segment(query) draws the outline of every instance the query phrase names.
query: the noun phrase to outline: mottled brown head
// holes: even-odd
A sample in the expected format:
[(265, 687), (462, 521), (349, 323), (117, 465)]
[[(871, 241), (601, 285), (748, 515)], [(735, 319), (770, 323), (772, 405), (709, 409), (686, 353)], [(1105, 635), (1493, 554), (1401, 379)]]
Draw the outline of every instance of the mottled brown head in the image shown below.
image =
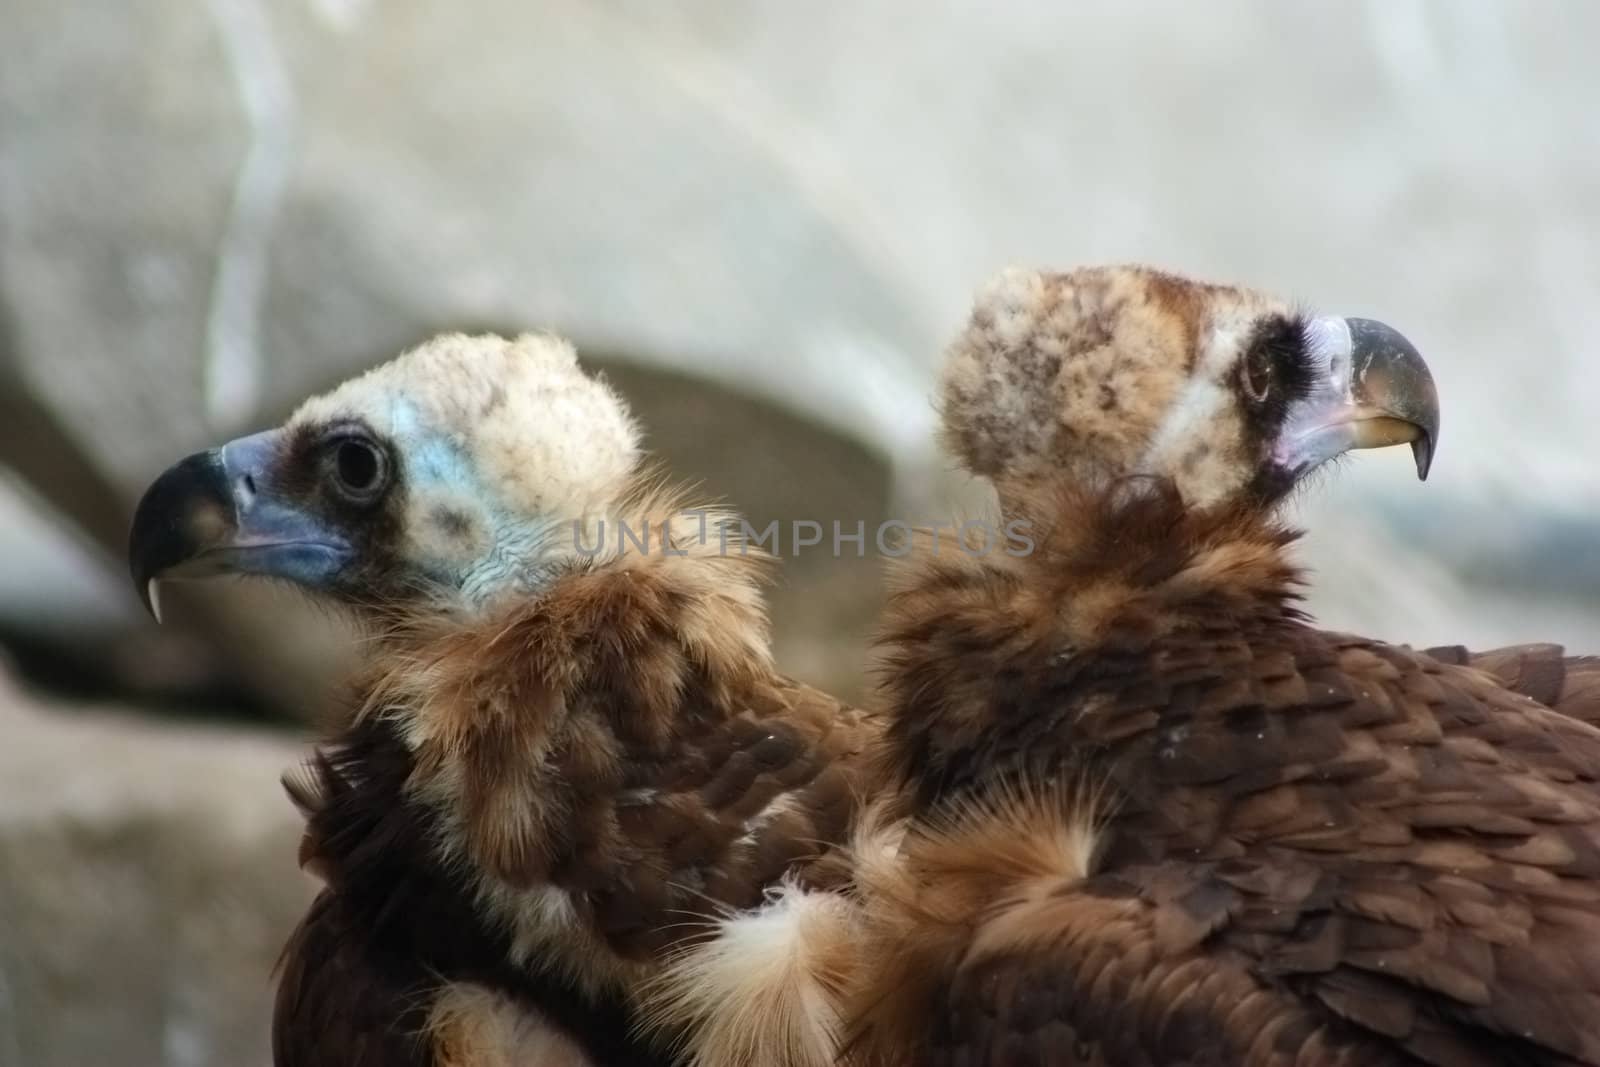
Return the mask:
[(139, 507), (129, 543), (133, 579), (154, 609), (157, 580), (240, 572), (284, 579), (356, 606), (472, 608), (510, 590), (534, 588), (572, 549), (574, 522), (601, 514), (627, 490), (638, 463), (638, 435), (624, 404), (605, 384), (582, 373), (571, 345), (556, 338), (443, 335), (306, 403), (279, 429), (259, 433), (183, 460), (151, 485)]
[(1369, 320), (1313, 316), (1257, 291), (1202, 283), (1139, 267), (1109, 267), (1056, 274), (1025, 270), (1006, 271), (980, 291), (969, 324), (950, 348), (941, 390), (945, 442), (972, 472), (992, 479), (1001, 489), (1066, 474), (1087, 479), (1150, 473), (1172, 479), (1190, 506), (1208, 507), (1249, 495), (1274, 502), (1314, 467), (1350, 449), (1411, 442), (1424, 478), (1438, 433), (1437, 397), (1426, 366), (1409, 343), (1389, 328)]

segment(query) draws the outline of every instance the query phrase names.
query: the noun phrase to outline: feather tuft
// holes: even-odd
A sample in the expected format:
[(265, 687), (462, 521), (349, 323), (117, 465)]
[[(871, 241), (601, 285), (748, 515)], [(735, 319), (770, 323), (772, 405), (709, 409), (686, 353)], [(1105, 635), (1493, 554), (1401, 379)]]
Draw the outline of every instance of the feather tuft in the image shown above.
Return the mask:
[(455, 982), (443, 988), (434, 999), (426, 1024), (434, 1067), (594, 1067), (593, 1061), (567, 1036), (531, 1007), (477, 985)]
[(858, 939), (858, 916), (845, 895), (828, 891), (810, 892), (788, 880), (768, 891), (767, 903), (756, 909), (731, 914), (715, 922), (711, 936), (682, 950), (644, 987), (641, 998), (648, 1027), (668, 1032), (683, 1032), (682, 1047), (693, 1067), (740, 1067), (754, 1063), (779, 1067), (826, 1067), (836, 1061), (841, 1001)]
[(1010, 781), (997, 784), (982, 797), (962, 797), (944, 806), (941, 814), (919, 816), (915, 824), (904, 821), (898, 801), (879, 802), (861, 819), (853, 844), (861, 912), (861, 933), (846, 1019), (846, 1051), (868, 1064), (897, 1065), (924, 1040), (928, 1020), (938, 1008), (939, 982), (955, 971), (980, 927), (1012, 903), (1075, 885), (1092, 874), (1100, 845), (1099, 829), (1114, 807), (1104, 787), (1098, 783), (1044, 784)]

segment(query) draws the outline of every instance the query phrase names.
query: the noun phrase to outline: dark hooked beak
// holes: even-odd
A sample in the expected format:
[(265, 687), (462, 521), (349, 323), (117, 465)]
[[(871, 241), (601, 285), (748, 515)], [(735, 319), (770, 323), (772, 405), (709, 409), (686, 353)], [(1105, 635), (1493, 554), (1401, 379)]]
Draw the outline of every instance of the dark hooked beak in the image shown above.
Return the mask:
[(1413, 345), (1405, 337), (1384, 323), (1362, 318), (1320, 318), (1312, 321), (1312, 344), (1317, 347), (1327, 374), (1314, 383), (1311, 394), (1292, 408), (1276, 451), (1276, 459), (1285, 468), (1298, 474), (1347, 451), (1410, 443), (1419, 479), (1427, 478), (1436, 447), (1440, 420), (1436, 387), (1429, 369)]
[(146, 491), (136, 510), (129, 538), (130, 573), (144, 605), (160, 621), (159, 582), (164, 579), (201, 578), (224, 574), (252, 574), (284, 578), (311, 587), (323, 584), (347, 563), (352, 553), (348, 542), (317, 517), (280, 495), (278, 469), (284, 450), (283, 432), (274, 430), (238, 439), (219, 448), (189, 456), (164, 472)]

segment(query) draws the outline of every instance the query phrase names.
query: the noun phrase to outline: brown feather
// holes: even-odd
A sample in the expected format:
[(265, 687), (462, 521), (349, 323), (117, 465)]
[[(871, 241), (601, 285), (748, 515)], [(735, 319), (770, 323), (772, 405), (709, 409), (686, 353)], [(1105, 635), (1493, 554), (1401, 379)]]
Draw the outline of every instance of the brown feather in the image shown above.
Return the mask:
[[(482, 958), (460, 959), (439, 945), (414, 943), (411, 952), (447, 978), (516, 990), (504, 969), (546, 972), (583, 999), (652, 994), (654, 1029), (663, 1041), (681, 1040), (701, 1062), (718, 1062), (693, 1031), (705, 1018), (658, 985), (666, 963), (729, 932), (718, 924), (759, 908), (781, 882), (800, 893), (842, 886), (849, 873), (834, 852), (846, 840), (866, 779), (868, 745), (878, 729), (867, 716), (773, 671), (759, 582), (766, 560), (717, 535), (700, 538), (693, 514), (676, 499), (640, 492), (633, 501), (634, 527), (666, 532), (674, 546), (574, 560), (537, 595), (520, 597), (469, 616), (441, 613), (397, 620), (378, 648), (359, 716), (331, 751), (349, 770), (326, 775), (332, 795), (345, 778), (369, 775), (366, 755), (352, 755), (352, 740), (374, 731), (395, 739), (406, 763), (393, 800), (419, 838), (394, 859), (396, 878), (434, 871), (447, 880), (436, 905), (452, 908), (448, 928)], [(353, 901), (359, 914), (416, 924), (420, 913), (413, 901)], [(370, 827), (359, 844), (334, 843), (334, 853), (381, 848)], [(832, 966), (825, 952), (800, 977), (821, 980)], [(477, 972), (491, 960), (500, 969), (489, 982)], [(342, 872), (334, 878), (342, 896), (354, 896)], [(787, 977), (763, 994), (783, 998)]]
[[(597, 1066), (670, 1062), (631, 1037), (632, 1022), (615, 998), (590, 998), (535, 968), (512, 968), (506, 934), (483, 921), (472, 905), (471, 889), (459, 873), (440, 863), (433, 845), (431, 814), (407, 794), (416, 764), (390, 723), (373, 717), (350, 725), (337, 744), (323, 749), (306, 773), (294, 778), (297, 800), (309, 814), (303, 853), (312, 853), (329, 883), (292, 936), (282, 955), (272, 1031), (277, 1067), (445, 1067), (467, 1033), (504, 1032), (517, 1041), (532, 1040), (530, 1029), (547, 1020), (581, 1044)], [(464, 983), (498, 992), (497, 1011), (475, 1027), (457, 1011), (441, 1030), (434, 1013)], [(512, 1011), (522, 1016), (518, 1026), (490, 1025)]]
[(481, 986), (457, 983), (444, 987), (433, 1001), (426, 1024), (426, 1037), (432, 1047), (436, 1067), (597, 1067), (593, 1060), (566, 1035), (530, 1006)]
[(1561, 645), (1543, 643), (1511, 646), (1479, 652), (1470, 652), (1462, 646), (1445, 646), (1426, 650), (1429, 655), (1444, 662), (1485, 671), (1507, 688), (1552, 709), (1593, 725), (1600, 726), (1600, 656), (1568, 656)]
[[(1250, 509), (1187, 510), (1174, 492), (1144, 482), (1095, 493), (1070, 487), (1017, 505), (1052, 521), (1033, 556), (976, 558), (957, 553), (915, 564), (890, 603), (885, 625), (892, 762), (922, 823), (1052, 781), (1104, 781), (1114, 805), (1102, 823), (1091, 870), (1009, 875), (983, 896), (994, 905), (954, 924), (902, 918), (879, 926), (905, 943), (871, 953), (856, 1015), (870, 1062), (1192, 1063), (1272, 1064), (1540, 1064), (1600, 1062), (1600, 805), (1600, 732), (1504, 687), (1487, 674), (1370, 640), (1314, 630), (1293, 606), (1299, 577), (1283, 552), (1293, 535)], [(961, 879), (919, 878), (907, 867), (913, 900), (960, 901)], [(1005, 872), (999, 853), (1038, 833), (1019, 820), (1012, 846), (988, 840), (984, 870)], [(892, 1011), (872, 1004), (887, 989), (902, 999)]]

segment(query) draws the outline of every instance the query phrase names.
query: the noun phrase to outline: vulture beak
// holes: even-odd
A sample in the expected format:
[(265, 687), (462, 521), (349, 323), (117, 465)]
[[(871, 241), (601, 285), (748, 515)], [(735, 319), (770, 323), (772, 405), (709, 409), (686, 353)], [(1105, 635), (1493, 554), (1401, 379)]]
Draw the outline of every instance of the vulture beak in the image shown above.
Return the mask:
[(1402, 335), (1385, 324), (1370, 319), (1329, 317), (1311, 320), (1311, 343), (1326, 373), (1313, 383), (1309, 395), (1295, 404), (1287, 415), (1275, 456), (1280, 465), (1298, 475), (1346, 451), (1410, 443), (1419, 479), (1427, 479), (1439, 432), (1438, 398), (1431, 372), (1413, 345)]
[(283, 496), (279, 468), (285, 451), (283, 431), (273, 430), (241, 438), (216, 449), (191, 455), (167, 470), (147, 489), (136, 509), (128, 543), (131, 576), (147, 609), (160, 622), (159, 583), (162, 579), (199, 578), (225, 574), (251, 574), (284, 578), (314, 588), (339, 571), (352, 555), (350, 544), (321, 520)]

